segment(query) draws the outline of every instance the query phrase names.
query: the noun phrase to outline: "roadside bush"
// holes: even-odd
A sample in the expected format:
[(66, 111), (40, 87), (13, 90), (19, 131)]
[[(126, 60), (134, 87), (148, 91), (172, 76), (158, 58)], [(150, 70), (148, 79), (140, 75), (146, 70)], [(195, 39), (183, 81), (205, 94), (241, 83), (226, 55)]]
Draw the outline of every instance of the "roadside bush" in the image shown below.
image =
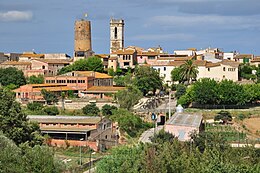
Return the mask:
[(33, 103), (28, 103), (27, 105), (27, 109), (31, 110), (32, 111), (38, 111), (43, 109), (43, 104), (36, 102), (31, 102)]
[(175, 97), (178, 99), (186, 93), (186, 91), (187, 87), (183, 84), (179, 84), (176, 86), (176, 90)]
[(57, 107), (55, 106), (50, 106), (52, 107), (48, 107), (44, 108), (44, 112), (48, 114), (49, 115), (58, 115), (59, 113), (59, 111)]
[(102, 107), (102, 115), (104, 116), (108, 116), (112, 115), (113, 111), (113, 110), (117, 110), (118, 108), (116, 106), (112, 105), (113, 106), (106, 104)]
[(82, 108), (83, 113), (87, 116), (99, 116), (100, 111), (98, 107), (97, 108), (96, 104), (90, 103), (92, 104), (89, 104)]

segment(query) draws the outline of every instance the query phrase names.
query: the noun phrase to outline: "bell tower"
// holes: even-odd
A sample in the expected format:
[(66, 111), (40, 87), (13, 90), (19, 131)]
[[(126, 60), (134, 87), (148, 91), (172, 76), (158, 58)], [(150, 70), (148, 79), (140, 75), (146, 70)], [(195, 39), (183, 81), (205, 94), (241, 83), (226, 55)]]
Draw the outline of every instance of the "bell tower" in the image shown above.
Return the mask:
[(110, 53), (124, 48), (124, 20), (120, 19), (112, 19), (111, 17), (110, 24)]

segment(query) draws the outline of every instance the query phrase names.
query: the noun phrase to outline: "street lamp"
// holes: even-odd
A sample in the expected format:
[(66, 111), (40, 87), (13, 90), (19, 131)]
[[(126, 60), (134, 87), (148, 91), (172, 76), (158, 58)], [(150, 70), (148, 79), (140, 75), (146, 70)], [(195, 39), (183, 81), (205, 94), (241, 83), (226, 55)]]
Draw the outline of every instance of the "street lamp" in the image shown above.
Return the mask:
[(154, 122), (154, 136), (155, 138), (156, 127), (157, 115), (154, 113), (152, 113), (151, 116), (151, 118)]
[[(80, 142), (80, 165), (82, 165), (82, 147)], [(83, 141), (85, 139), (81, 138), (80, 141)]]

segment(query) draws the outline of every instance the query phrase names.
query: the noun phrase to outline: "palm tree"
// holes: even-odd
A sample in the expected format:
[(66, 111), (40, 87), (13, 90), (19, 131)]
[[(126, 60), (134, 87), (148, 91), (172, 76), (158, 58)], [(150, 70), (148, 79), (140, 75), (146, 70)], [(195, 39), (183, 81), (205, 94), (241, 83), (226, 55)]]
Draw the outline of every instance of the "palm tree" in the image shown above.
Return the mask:
[(183, 82), (184, 81), (188, 81), (188, 84), (190, 84), (193, 79), (195, 80), (199, 71), (198, 70), (196, 65), (194, 65), (192, 60), (187, 60), (184, 65), (183, 63), (180, 67), (180, 76)]

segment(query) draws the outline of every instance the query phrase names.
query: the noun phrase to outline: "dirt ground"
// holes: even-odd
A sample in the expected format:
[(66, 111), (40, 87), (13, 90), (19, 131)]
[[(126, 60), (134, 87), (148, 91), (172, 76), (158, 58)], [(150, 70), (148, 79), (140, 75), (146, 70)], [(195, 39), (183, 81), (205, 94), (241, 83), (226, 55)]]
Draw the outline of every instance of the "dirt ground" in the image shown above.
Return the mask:
[(243, 122), (243, 123), (249, 131), (250, 131), (255, 134), (256, 134), (258, 130), (258, 136), (260, 132), (260, 119), (258, 116), (257, 118), (253, 118), (245, 119)]

